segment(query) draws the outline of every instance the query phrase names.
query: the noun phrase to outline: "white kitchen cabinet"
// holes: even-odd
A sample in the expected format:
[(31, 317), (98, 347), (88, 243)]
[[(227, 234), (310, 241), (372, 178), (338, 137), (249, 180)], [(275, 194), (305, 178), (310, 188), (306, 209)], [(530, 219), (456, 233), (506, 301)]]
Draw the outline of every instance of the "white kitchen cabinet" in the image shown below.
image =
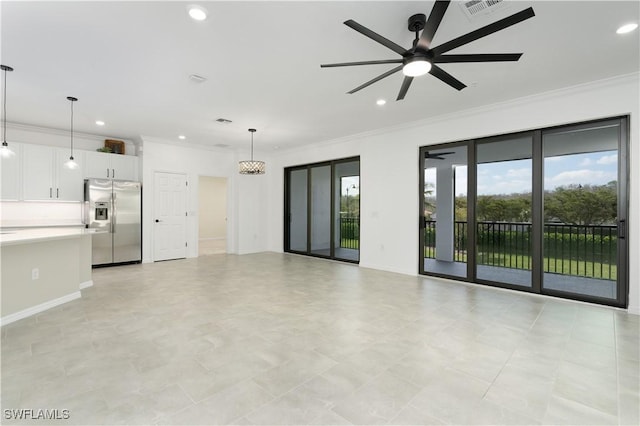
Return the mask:
[(1, 161), (1, 180), (0, 199), (8, 201), (16, 201), (21, 199), (21, 184), (22, 156), (22, 144), (10, 142), (8, 147), (14, 152), (13, 156), (6, 158), (3, 157)]
[(138, 180), (137, 171), (137, 157), (135, 156), (86, 151), (86, 163), (84, 173), (84, 178), (105, 178), (123, 180)]
[(74, 158), (80, 167), (73, 170), (66, 168), (63, 164), (69, 159), (70, 153), (69, 149), (27, 144), (23, 145), (23, 199), (29, 201), (34, 200), (83, 201), (83, 181), (82, 170), (84, 154), (82, 151), (74, 151)]

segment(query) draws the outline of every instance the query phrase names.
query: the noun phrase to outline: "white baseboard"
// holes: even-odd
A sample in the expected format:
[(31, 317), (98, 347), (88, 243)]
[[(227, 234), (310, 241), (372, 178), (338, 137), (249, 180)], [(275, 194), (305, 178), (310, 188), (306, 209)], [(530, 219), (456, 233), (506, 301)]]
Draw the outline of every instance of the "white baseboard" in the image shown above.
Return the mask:
[(93, 286), (93, 282), (94, 281), (91, 280), (87, 281), (80, 283), (79, 288), (80, 290)]
[(46, 302), (23, 310), (0, 318), (0, 327), (39, 313), (79, 298), (81, 298), (81, 294), (79, 290), (70, 294)]

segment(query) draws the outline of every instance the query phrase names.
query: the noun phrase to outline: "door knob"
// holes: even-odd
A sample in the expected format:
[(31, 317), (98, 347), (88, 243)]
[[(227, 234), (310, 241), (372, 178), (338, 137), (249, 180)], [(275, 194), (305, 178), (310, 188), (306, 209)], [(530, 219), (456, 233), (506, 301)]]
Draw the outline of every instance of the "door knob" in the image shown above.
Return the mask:
[(161, 222), (160, 220), (156, 219), (155, 220), (156, 223)]

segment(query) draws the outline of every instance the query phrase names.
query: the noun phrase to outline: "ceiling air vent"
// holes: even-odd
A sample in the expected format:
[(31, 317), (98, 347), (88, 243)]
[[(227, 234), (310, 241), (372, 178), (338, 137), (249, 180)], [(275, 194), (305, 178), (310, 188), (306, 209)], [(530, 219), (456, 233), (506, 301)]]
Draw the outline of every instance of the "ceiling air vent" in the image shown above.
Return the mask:
[(478, 16), (482, 16), (490, 14), (507, 6), (509, 2), (505, 2), (502, 0), (469, 0), (471, 1), (461, 2), (460, 5), (463, 11), (468, 18), (472, 19)]
[(191, 79), (191, 80), (197, 83), (202, 83), (206, 81), (207, 79), (207, 78), (200, 75), (194, 74), (193, 74), (188, 77)]
[(227, 124), (232, 123), (232, 120), (230, 120), (222, 118), (219, 118), (215, 120), (215, 121), (222, 124)]

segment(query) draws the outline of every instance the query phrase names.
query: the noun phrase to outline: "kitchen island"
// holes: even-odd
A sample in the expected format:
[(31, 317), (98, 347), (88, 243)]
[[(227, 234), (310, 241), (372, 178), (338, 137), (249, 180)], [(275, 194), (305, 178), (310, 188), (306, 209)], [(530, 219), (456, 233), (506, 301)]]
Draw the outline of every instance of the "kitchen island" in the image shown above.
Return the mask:
[(81, 297), (80, 290), (92, 285), (91, 272), (91, 236), (95, 231), (79, 227), (71, 228), (52, 228), (6, 229), (0, 231), (1, 302), (0, 323), (4, 325), (32, 315)]

